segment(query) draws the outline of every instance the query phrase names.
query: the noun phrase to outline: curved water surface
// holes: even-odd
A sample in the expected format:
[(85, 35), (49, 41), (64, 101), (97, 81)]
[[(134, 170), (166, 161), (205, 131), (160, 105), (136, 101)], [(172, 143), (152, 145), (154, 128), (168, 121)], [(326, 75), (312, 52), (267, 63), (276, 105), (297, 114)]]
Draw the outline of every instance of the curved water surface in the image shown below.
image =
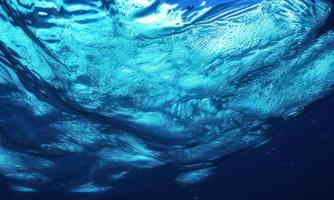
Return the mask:
[(300, 114), (304, 108), (317, 100), (332, 94), (334, 56), (333, 51), (334, 34), (332, 28), (332, 3), (326, 0), (268, 0), (210, 1), (142, 0), (81, 0), (3, 0), (0, 4), (0, 173), (10, 181), (14, 190), (30, 192), (46, 188), (66, 190), (77, 192), (103, 192), (117, 187), (117, 180), (125, 178), (130, 171), (139, 168), (152, 168), (164, 165), (173, 165), (181, 169), (176, 181), (182, 184), (189, 184), (200, 181), (214, 173), (215, 161), (220, 158), (246, 149), (256, 147), (270, 140), (268, 133), (273, 118), (288, 119)]

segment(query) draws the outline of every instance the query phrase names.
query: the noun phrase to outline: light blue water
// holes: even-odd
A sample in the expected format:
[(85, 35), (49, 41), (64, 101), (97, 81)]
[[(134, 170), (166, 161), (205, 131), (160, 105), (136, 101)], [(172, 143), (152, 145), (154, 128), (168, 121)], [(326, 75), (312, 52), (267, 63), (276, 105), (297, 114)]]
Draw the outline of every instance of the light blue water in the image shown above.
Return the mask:
[(29, 192), (38, 191), (42, 188), (51, 188), (74, 192), (103, 192), (117, 188), (117, 180), (126, 178), (130, 171), (138, 168), (148, 170), (165, 165), (172, 165), (180, 169), (180, 175), (175, 178), (178, 183), (187, 185), (202, 181), (214, 174), (213, 161), (241, 150), (256, 147), (271, 139), (266, 133), (271, 125), (267, 119), (276, 118), (288, 119), (295, 117), (309, 104), (331, 93), (334, 80), (334, 32), (325, 25), (332, 8), (330, 1), (294, 0), (192, 1), (114, 0), (5, 0), (0, 3), (0, 173), (10, 181), (13, 190)]

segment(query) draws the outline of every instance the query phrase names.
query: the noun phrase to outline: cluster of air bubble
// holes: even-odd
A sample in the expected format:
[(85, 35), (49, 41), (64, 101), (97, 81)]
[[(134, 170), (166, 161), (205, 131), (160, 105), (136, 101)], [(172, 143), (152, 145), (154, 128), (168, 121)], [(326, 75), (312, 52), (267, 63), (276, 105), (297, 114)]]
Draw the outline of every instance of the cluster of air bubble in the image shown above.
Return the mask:
[[(213, 167), (210, 162), (224, 155), (261, 144), (269, 139), (264, 135), (268, 126), (267, 119), (272, 117), (285, 118), (298, 114), (305, 106), (330, 93), (334, 78), (334, 32), (318, 33), (331, 11), (331, 4), (325, 0), (291, 0), (189, 1), (181, 2), (166, 0), (5, 0), (0, 3), (0, 173), (11, 181), (13, 189), (21, 191), (36, 191), (45, 186), (77, 192), (101, 192), (117, 186), (117, 180), (124, 177), (132, 170), (138, 168), (151, 168), (167, 164), (174, 164), (188, 168), (189, 172), (181, 174), (176, 180), (184, 184), (196, 182), (211, 175)], [(60, 178), (68, 180), (67, 184), (56, 183)]]

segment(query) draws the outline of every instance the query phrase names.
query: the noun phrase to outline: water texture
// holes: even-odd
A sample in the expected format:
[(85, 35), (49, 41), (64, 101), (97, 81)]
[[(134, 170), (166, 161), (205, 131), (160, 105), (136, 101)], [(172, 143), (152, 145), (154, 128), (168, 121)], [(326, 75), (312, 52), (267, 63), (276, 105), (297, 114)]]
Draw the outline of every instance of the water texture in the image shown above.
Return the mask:
[(175, 166), (181, 172), (174, 180), (183, 186), (202, 181), (214, 174), (217, 160), (266, 143), (274, 135), (269, 133), (275, 119), (289, 120), (300, 114), (310, 105), (333, 93), (334, 73), (334, 41), (332, 3), (326, 0), (212, 0), (205, 1), (143, 0), (0, 0), (0, 174), (9, 181), (12, 189), (17, 191), (32, 192), (50, 189), (78, 192), (103, 192), (117, 189), (117, 180), (126, 179), (130, 171), (138, 169), (148, 170), (165, 165)]

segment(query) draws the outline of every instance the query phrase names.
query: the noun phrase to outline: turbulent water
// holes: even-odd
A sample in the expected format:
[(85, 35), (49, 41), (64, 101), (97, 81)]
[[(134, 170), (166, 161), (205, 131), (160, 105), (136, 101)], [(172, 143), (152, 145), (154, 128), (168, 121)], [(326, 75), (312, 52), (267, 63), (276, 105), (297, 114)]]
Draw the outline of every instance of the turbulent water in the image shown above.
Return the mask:
[(117, 188), (117, 180), (126, 178), (131, 170), (142, 168), (150, 169), (165, 165), (172, 165), (180, 169), (180, 175), (174, 178), (179, 184), (191, 184), (202, 180), (213, 174), (216, 160), (227, 155), (263, 144), (270, 139), (271, 119), (289, 119), (301, 113), (305, 107), (333, 92), (334, 74), (334, 33), (332, 29), (332, 2), (325, 0), (211, 0), (206, 1), (146, 0), (0, 0), (0, 174), (9, 181), (13, 190), (29, 192), (42, 190), (46, 188), (76, 192), (102, 192)]

